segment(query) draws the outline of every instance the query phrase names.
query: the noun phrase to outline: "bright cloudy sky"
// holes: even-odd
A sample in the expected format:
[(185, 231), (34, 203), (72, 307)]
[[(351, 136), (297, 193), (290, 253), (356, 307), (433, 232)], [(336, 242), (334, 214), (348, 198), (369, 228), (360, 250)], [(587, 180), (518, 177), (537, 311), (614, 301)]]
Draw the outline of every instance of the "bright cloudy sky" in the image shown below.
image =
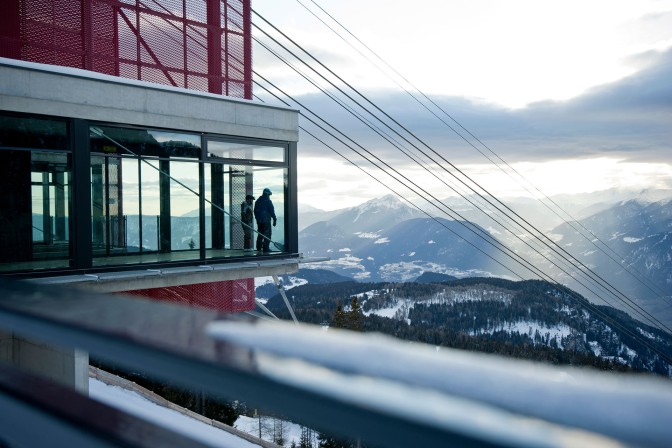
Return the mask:
[[(612, 188), (657, 189), (672, 188), (672, 16), (672, 0), (648, 1), (570, 1), (420, 0), (405, 2), (385, 0), (254, 0), (253, 9), (277, 27), (420, 138), (419, 148), (436, 150), (445, 160), (460, 168), (493, 193), (503, 196), (522, 194), (519, 183), (512, 180), (500, 158), (547, 195), (596, 191)], [(441, 197), (452, 195), (443, 182), (414, 165), (397, 149), (339, 110), (328, 98), (256, 43), (254, 51), (255, 70), (304, 104), (296, 108), (314, 110), (375, 155)], [(354, 205), (390, 192), (384, 187), (302, 131), (299, 146), (299, 200), (325, 210)], [(301, 118), (301, 124), (343, 154), (361, 164), (374, 177), (397, 190), (403, 189), (340, 143)], [(401, 89), (413, 90), (413, 85), (432, 98), (450, 117), (431, 107), (440, 120)], [(399, 73), (393, 73), (319, 9), (320, 6)], [(253, 23), (279, 39), (265, 22), (253, 13)], [(270, 40), (259, 29), (253, 29), (254, 36), (269, 44)], [(417, 151), (395, 135), (391, 136), (411, 153)], [(340, 38), (316, 18), (308, 9), (341, 34)], [(255, 86), (255, 93), (270, 102), (262, 88)], [(466, 139), (451, 131), (441, 119), (460, 131)], [(499, 162), (503, 169), (488, 161), (480, 152)], [(480, 142), (461, 131), (460, 124), (470, 131)], [(300, 68), (316, 80), (317, 76), (304, 67)], [(369, 62), (377, 62), (383, 73)], [(293, 52), (309, 59), (294, 47)], [(290, 61), (290, 54), (278, 49)], [(359, 52), (343, 41), (351, 42)]]

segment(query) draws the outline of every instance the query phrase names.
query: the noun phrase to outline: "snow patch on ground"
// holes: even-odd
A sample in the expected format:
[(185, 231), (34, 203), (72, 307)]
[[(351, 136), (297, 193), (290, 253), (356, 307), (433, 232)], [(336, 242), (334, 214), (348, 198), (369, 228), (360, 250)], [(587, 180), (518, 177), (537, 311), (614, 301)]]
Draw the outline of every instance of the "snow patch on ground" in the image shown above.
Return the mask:
[(477, 270), (466, 270), (466, 271), (455, 269), (446, 265), (432, 262), (428, 262), (421, 260), (412, 260), (412, 261), (392, 263), (385, 264), (379, 267), (379, 274), (380, 278), (386, 281), (410, 281), (414, 280), (424, 272), (431, 272), (451, 275), (458, 278), (471, 277), (488, 277), (492, 276), (489, 272)]
[(655, 335), (647, 331), (646, 331), (639, 327), (637, 327), (638, 332), (649, 339), (656, 340), (658, 339)]
[(375, 239), (380, 238), (380, 234), (372, 232), (356, 232), (355, 235), (356, 235), (360, 238), (371, 239)]
[(299, 446), (301, 437), (302, 427), (301, 425), (288, 421), (266, 416), (252, 417), (242, 416), (241, 414), (234, 424), (234, 428), (254, 436), (270, 442), (274, 442), (274, 435), (278, 437), (281, 431), (284, 442), (284, 446), (291, 446), (292, 442)]
[(273, 281), (272, 277), (268, 276), (264, 277), (255, 277), (254, 280), (254, 284), (255, 288), (265, 285), (269, 283), (273, 283)]
[[(304, 279), (293, 276), (287, 276), (288, 282), (283, 281), (283, 287), (286, 291), (295, 287), (304, 285), (308, 283), (308, 281)], [(254, 279), (255, 283), (255, 288), (268, 284), (273, 284), (274, 282), (271, 276), (267, 276), (265, 277), (257, 277)]]
[(320, 262), (320, 268), (329, 269), (335, 269), (350, 270), (357, 271), (353, 274), (349, 273), (347, 274), (356, 280), (365, 280), (371, 278), (371, 273), (367, 270), (365, 266), (361, 264), (362, 259), (354, 256), (349, 253), (341, 258)]
[(551, 326), (535, 321), (519, 321), (515, 322), (506, 322), (498, 325), (494, 325), (485, 329), (478, 329), (475, 334), (492, 334), (497, 331), (505, 331), (508, 333), (513, 333), (526, 334), (532, 338), (534, 338), (537, 331), (545, 339), (551, 340), (555, 337), (560, 347), (563, 348), (561, 344), (561, 339), (572, 334), (572, 329), (568, 326), (564, 324), (558, 324)]

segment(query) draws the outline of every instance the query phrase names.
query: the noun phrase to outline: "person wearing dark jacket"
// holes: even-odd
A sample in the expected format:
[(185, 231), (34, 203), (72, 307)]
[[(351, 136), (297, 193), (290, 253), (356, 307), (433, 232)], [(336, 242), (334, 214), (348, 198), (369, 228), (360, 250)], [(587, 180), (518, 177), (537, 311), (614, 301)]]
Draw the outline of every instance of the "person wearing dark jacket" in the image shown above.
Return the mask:
[(257, 200), (254, 206), (254, 215), (257, 222), (258, 235), (256, 242), (256, 247), (257, 251), (265, 252), (269, 252), (269, 246), (271, 239), (272, 232), (271, 225), (276, 226), (277, 220), (274, 210), (274, 207), (270, 197), (272, 193), (269, 188), (265, 188), (262, 195)]

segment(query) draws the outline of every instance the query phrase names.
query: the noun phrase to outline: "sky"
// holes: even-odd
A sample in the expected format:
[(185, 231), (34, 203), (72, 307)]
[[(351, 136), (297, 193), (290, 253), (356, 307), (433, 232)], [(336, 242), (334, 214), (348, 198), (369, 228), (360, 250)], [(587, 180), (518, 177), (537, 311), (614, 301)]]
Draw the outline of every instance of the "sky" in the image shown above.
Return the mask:
[[(267, 80), (302, 103), (289, 103), (309, 115), (311, 110), (326, 119), (363, 148), (422, 187), (413, 193), (301, 116), (299, 124), (329, 145), (332, 150), (301, 130), (299, 145), (299, 202), (327, 210), (353, 206), (395, 190), (414, 200), (427, 190), (442, 198), (456, 195), (450, 172), (459, 169), (489, 192), (500, 197), (590, 193), (609, 189), (650, 190), (672, 189), (672, 4), (672, 0), (648, 1), (572, 1), (418, 0), (412, 3), (384, 0), (257, 0), (253, 2), (253, 36), (289, 61), (295, 58), (270, 40), (272, 36), (288, 47), (292, 46), (263, 20), (273, 24), (332, 71), (328, 72), (313, 61), (310, 65), (340, 86), (350, 85), (367, 98), (348, 94), (371, 110), (380, 106), (394, 131), (376, 123), (396, 144), (414, 157), (414, 161), (352, 117), (257, 42), (253, 50), (256, 81), (273, 91)], [(337, 92), (307, 66), (299, 67), (328, 92)], [(254, 93), (264, 101), (280, 104), (257, 84)], [(359, 164), (366, 172), (353, 166), (334, 151)], [(308, 62), (309, 57), (293, 46), (292, 51)], [(344, 102), (355, 104), (338, 92)]]

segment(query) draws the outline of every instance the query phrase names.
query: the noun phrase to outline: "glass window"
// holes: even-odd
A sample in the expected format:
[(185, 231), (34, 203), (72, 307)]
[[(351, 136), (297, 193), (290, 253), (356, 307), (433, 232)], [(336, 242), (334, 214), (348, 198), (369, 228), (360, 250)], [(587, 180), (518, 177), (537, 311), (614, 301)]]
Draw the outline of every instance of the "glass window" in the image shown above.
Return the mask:
[(94, 265), (124, 264), (199, 259), (200, 236), (198, 187), (199, 181), (198, 163), (163, 160), (92, 156), (91, 162), (92, 208), (92, 236)]
[[(206, 164), (205, 174), (206, 206), (206, 254), (208, 258), (240, 255), (249, 252), (268, 250), (272, 252), (285, 251), (285, 199), (287, 171), (285, 167), (274, 167), (222, 164)], [(246, 212), (246, 198), (249, 194), (254, 198), (249, 205), (253, 211), (255, 205), (267, 187), (272, 192), (268, 198), (276, 216), (276, 224), (274, 228), (272, 218), (268, 229), (265, 224), (257, 222), (253, 212), (251, 220)], [(260, 235), (260, 224), (266, 237)], [(268, 202), (264, 199), (264, 206), (268, 208)], [(266, 239), (268, 242), (267, 247), (263, 246)]]
[(191, 251), (191, 258), (198, 258), (200, 254), (199, 250), (200, 246), (199, 199), (198, 193), (199, 189), (199, 164), (190, 162), (180, 162), (170, 161), (170, 204), (171, 226), (171, 251)]
[(285, 148), (283, 147), (258, 145), (210, 140), (207, 144), (207, 153), (209, 159), (241, 159), (261, 161), (285, 162)]
[(138, 129), (103, 126), (92, 126), (91, 131), (91, 151), (95, 153), (114, 154), (128, 156), (137, 156), (150, 157), (200, 159), (201, 153), (201, 140), (200, 135), (147, 129)]
[(92, 156), (92, 220), (94, 265), (102, 265), (172, 261), (190, 259), (200, 258), (199, 187), (199, 163), (187, 159), (200, 159), (200, 135), (161, 131), (101, 126), (92, 126), (90, 131), (92, 152), (100, 154)]

